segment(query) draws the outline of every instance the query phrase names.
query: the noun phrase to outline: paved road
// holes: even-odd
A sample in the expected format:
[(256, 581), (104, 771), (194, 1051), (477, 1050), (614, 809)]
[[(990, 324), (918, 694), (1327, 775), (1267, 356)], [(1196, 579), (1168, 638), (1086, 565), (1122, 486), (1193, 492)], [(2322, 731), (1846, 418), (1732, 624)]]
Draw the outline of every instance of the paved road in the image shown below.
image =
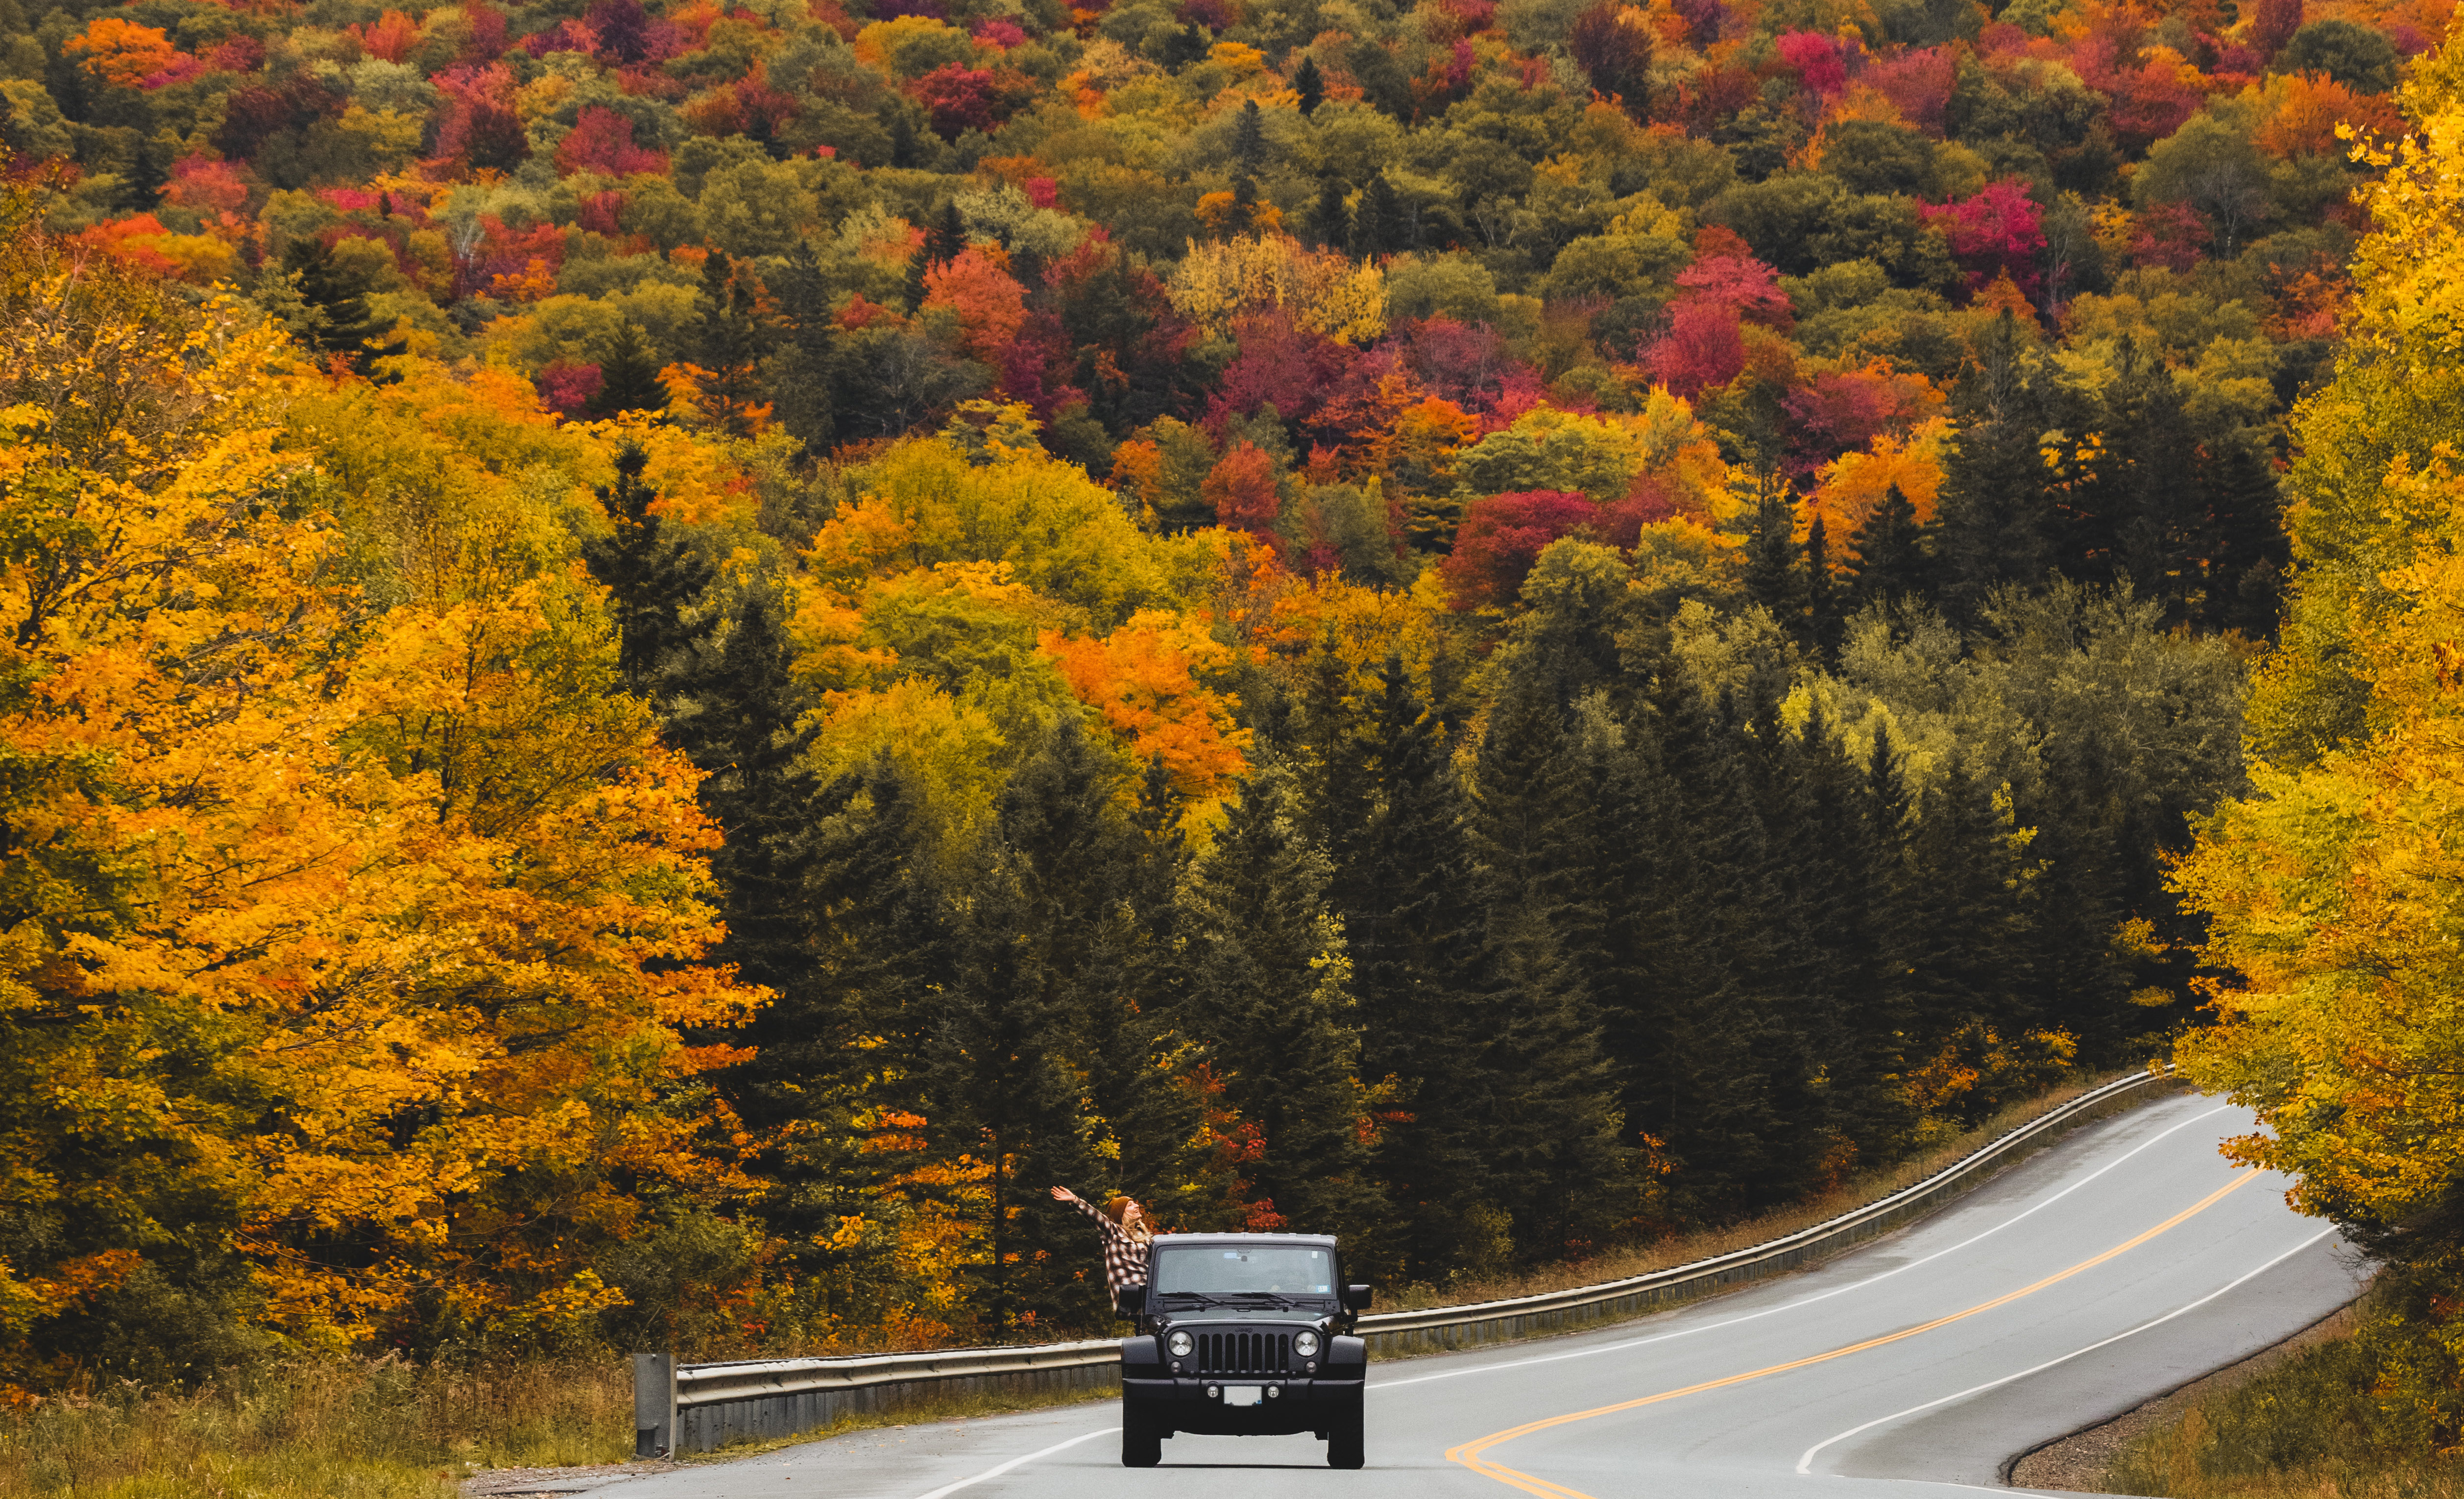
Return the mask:
[(2262, 1349), (2326, 1314), (2357, 1290), (2360, 1267), (2325, 1227), (2284, 1207), (2281, 1179), (2229, 1167), (2215, 1153), (2219, 1138), (2250, 1128), (2248, 1113), (2198, 1095), (2174, 1095), (2087, 1129), (1925, 1222), (1814, 1271), (1611, 1330), (1488, 1351), (1372, 1365), (1366, 1471), (1331, 1472), (1311, 1439), (1178, 1436), (1166, 1444), (1163, 1469), (1120, 1469), (1113, 1408), (1103, 1406), (857, 1433), (760, 1457), (627, 1482), (597, 1491), (609, 1499), (1243, 1499), (1307, 1490), (1370, 1499), (1494, 1499), (1505, 1487), (1555, 1499), (1936, 1494), (1992, 1485), (2007, 1459)]

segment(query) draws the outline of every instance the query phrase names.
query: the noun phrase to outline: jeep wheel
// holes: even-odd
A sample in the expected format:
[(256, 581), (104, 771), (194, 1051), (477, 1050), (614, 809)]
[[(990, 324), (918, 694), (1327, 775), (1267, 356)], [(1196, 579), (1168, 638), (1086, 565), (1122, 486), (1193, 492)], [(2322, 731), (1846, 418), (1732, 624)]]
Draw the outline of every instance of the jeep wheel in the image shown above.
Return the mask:
[(1365, 1464), (1364, 1412), (1361, 1405), (1355, 1403), (1350, 1410), (1338, 1416), (1332, 1424), (1327, 1450), (1328, 1466), (1337, 1469), (1360, 1469)]
[(1135, 1407), (1125, 1404), (1122, 1419), (1121, 1465), (1126, 1467), (1151, 1467), (1158, 1465), (1161, 1457), (1161, 1430), (1158, 1422)]

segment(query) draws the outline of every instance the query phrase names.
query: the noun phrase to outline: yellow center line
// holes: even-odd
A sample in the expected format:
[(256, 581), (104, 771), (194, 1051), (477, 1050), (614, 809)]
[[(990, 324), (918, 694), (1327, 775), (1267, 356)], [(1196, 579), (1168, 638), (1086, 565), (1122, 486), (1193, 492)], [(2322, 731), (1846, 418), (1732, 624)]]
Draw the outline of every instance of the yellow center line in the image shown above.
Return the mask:
[(1445, 1458), (1511, 1487), (1551, 1499), (1591, 1499), (1582, 1492), (1492, 1462), (1483, 1455), (1490, 1448), (1541, 1430), (1630, 1410), (1811, 1366), (1909, 1338), (2006, 1305), (2107, 1262), (2182, 1223), (2257, 1178), (2256, 1170), (2244, 1171), (2205, 1199), (2132, 1239), (2028, 1286), (1932, 1321), (1799, 1359), (1605, 1406), (1536, 1421), (1470, 1441), (1448, 1450)]

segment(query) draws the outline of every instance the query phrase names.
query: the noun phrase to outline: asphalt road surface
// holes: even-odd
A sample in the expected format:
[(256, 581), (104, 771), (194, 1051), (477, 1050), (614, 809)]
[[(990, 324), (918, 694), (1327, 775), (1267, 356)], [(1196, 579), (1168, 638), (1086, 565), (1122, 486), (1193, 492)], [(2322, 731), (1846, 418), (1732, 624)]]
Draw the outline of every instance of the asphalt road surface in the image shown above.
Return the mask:
[(1323, 1444), (1306, 1437), (1174, 1437), (1157, 1470), (1118, 1467), (1117, 1407), (1106, 1405), (854, 1433), (730, 1464), (697, 1466), (597, 1489), (608, 1499), (1244, 1499), (1307, 1491), (1375, 1499), (1489, 1499), (1509, 1488), (1558, 1499), (1938, 1494), (1994, 1486), (2007, 1460), (2269, 1346), (2348, 1302), (2361, 1283), (2362, 1266), (2326, 1226), (2284, 1206), (2284, 1179), (2228, 1165), (2216, 1143), (2252, 1126), (2249, 1114), (2212, 1098), (2182, 1093), (2085, 1129), (1924, 1222), (1811, 1271), (1613, 1329), (1471, 1353), (1371, 1364), (1365, 1471), (1327, 1470)]

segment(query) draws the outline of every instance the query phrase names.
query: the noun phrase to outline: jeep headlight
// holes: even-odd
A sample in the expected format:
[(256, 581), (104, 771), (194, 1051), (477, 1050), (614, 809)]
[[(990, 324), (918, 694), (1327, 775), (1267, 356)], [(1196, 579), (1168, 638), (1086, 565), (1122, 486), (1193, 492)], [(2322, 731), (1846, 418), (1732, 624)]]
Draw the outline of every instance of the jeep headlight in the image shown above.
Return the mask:
[(1295, 1335), (1293, 1341), (1294, 1352), (1302, 1357), (1309, 1357), (1315, 1356), (1319, 1350), (1320, 1340), (1316, 1333), (1309, 1331), (1302, 1331)]
[(1188, 1356), (1194, 1349), (1194, 1341), (1190, 1334), (1184, 1331), (1176, 1331), (1169, 1335), (1167, 1346), (1170, 1354), (1177, 1357)]

